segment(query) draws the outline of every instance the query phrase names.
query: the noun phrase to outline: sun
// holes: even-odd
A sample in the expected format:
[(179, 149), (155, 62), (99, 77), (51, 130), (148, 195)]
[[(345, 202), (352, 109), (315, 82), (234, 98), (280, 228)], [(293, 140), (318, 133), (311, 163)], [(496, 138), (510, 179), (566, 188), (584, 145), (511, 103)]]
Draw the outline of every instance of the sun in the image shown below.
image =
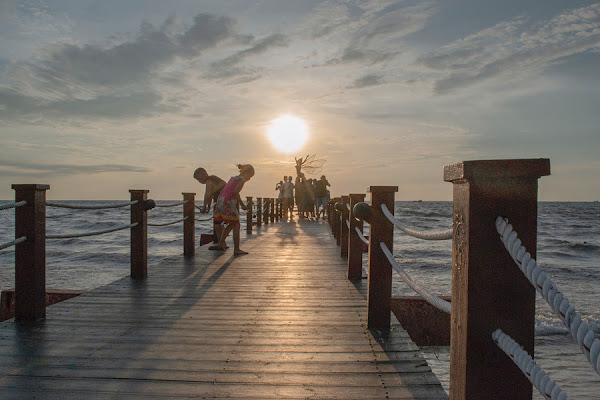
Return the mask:
[(272, 144), (279, 150), (288, 153), (294, 152), (302, 147), (308, 137), (308, 129), (306, 123), (301, 119), (292, 115), (282, 115), (271, 121), (268, 127), (268, 137)]

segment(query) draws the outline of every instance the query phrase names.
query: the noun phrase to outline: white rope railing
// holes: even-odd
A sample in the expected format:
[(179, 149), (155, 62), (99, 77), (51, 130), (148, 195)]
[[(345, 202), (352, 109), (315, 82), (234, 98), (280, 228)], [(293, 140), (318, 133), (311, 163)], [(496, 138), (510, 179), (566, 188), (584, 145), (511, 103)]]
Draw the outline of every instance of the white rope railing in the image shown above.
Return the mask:
[(361, 240), (363, 242), (368, 245), (369, 244), (369, 240), (365, 238), (365, 237), (358, 227), (355, 226), (355, 230), (357, 234)]
[(65, 208), (70, 209), (80, 209), (93, 210), (102, 209), (119, 208), (128, 206), (133, 205), (138, 203), (138, 199), (130, 202), (108, 205), (84, 205), (78, 204), (80, 205), (71, 204), (56, 202), (50, 202), (46, 201), (46, 206), (49, 207)]
[(517, 265), (531, 283), (547, 302), (567, 328), (573, 338), (596, 372), (600, 374), (600, 339), (595, 338), (594, 332), (570, 303), (558, 289), (556, 285), (537, 264), (522, 244), (517, 234), (505, 218), (499, 217), (496, 220), (496, 228), (505, 247)]
[(7, 209), (20, 207), (25, 205), (28, 203), (25, 201), (18, 201), (20, 202), (15, 202), (2, 205), (0, 205), (0, 210), (4, 210)]
[(559, 399), (564, 400), (571, 399), (555, 382), (551, 380), (544, 370), (540, 368), (529, 354), (516, 342), (509, 336), (499, 329), (492, 333), (492, 338), (501, 350), (508, 355), (519, 368), (527, 378), (546, 399)]
[(452, 239), (452, 235), (453, 229), (451, 228), (447, 230), (442, 231), (430, 232), (424, 232), (418, 231), (408, 227), (400, 222), (389, 210), (385, 204), (381, 204), (381, 208), (384, 214), (394, 225), (407, 234), (416, 238), (427, 240), (445, 240)]
[(185, 217), (174, 221), (163, 223), (149, 223), (146, 225), (150, 226), (159, 227), (171, 225), (181, 222), (182, 222), (188, 219), (188, 216)]
[[(183, 201), (178, 202), (174, 203), (168, 204), (159, 205), (161, 204), (156, 204), (156, 207), (172, 207), (182, 205), (187, 203), (188, 201), (189, 200), (185, 200)], [(200, 207), (196, 206), (197, 207), (199, 208)]]
[(2, 250), (12, 246), (14, 246), (27, 240), (27, 238), (26, 236), (22, 236), (22, 237), (16, 239), (5, 243), (4, 244), (0, 244), (0, 250)]
[(380, 242), (380, 246), (392, 266), (400, 276), (405, 283), (425, 300), (435, 307), (447, 313), (451, 314), (451, 304), (448, 302), (430, 293), (424, 288), (413, 280), (400, 266), (394, 258), (391, 252), (383, 242)]
[(131, 228), (138, 225), (138, 222), (131, 224), (123, 225), (106, 229), (105, 230), (83, 233), (77, 234), (73, 233), (57, 235), (46, 235), (46, 239), (62, 239), (75, 238), (91, 236), (103, 234), (121, 230)]
[(347, 224), (348, 229), (350, 229), (350, 224), (349, 220), (345, 220), (346, 226)]
[(204, 219), (196, 218), (195, 217), (195, 221), (203, 222), (205, 221), (209, 221), (213, 219), (212, 217)]

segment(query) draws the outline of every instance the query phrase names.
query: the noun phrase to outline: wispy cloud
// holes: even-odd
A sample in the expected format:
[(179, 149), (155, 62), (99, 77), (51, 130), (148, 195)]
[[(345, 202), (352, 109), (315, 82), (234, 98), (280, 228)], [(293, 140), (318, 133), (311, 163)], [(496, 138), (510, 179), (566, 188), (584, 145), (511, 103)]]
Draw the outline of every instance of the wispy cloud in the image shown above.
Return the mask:
[(251, 57), (265, 53), (272, 48), (283, 47), (288, 47), (290, 40), (286, 35), (280, 34), (273, 34), (257, 42), (252, 46), (246, 49), (240, 51), (226, 58), (212, 63), (206, 75), (208, 78), (217, 79), (227, 78), (239, 75), (247, 76), (256, 74), (256, 69), (247, 67), (238, 67), (242, 62)]
[[(340, 56), (328, 60), (324, 65), (335, 65), (343, 63), (362, 62), (373, 64), (380, 63), (392, 59), (404, 51), (396, 49), (400, 39), (423, 28), (433, 11), (430, 1), (415, 5), (409, 4), (403, 1), (391, 1), (386, 2), (379, 2), (365, 3), (359, 8), (355, 5), (347, 4), (341, 15), (344, 15), (345, 19), (337, 18), (320, 30), (321, 35), (333, 34), (337, 31), (342, 31), (350, 39)], [(334, 8), (339, 12), (340, 5)]]
[(501, 78), (505, 86), (506, 79), (516, 80), (538, 74), (551, 65), (569, 56), (583, 52), (600, 50), (600, 4), (595, 4), (590, 6), (564, 12), (549, 20), (542, 23), (533, 23), (527, 18), (522, 16), (501, 23), (443, 47), (419, 58), (418, 63), (431, 69), (437, 76), (434, 83), (434, 89), (437, 94), (447, 94), (486, 81)]
[(357, 79), (356, 79), (352, 85), (348, 86), (348, 88), (356, 88), (358, 89), (367, 87), (380, 85), (384, 83), (383, 76), (378, 74), (369, 74)]
[(4, 120), (17, 119), (21, 117), (21, 122), (33, 121), (26, 116), (32, 113), (43, 113), (49, 116), (95, 117), (116, 119), (135, 117), (173, 110), (172, 106), (161, 105), (161, 95), (154, 92), (142, 92), (120, 95), (101, 95), (88, 99), (62, 99), (54, 101), (49, 101), (21, 94), (13, 90), (0, 87), (0, 106), (0, 119)]
[(124, 172), (147, 173), (152, 171), (147, 168), (121, 164), (105, 164), (89, 165), (67, 164), (52, 164), (20, 162), (0, 162), (0, 176), (15, 177), (49, 177), (69, 175), (90, 174), (94, 174), (116, 172)]

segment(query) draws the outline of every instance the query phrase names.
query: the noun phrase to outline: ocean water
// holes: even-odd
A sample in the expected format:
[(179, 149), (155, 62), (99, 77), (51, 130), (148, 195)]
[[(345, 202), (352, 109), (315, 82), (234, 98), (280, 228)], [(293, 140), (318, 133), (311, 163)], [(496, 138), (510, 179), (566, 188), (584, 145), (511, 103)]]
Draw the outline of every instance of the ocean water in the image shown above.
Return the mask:
[[(538, 209), (538, 225), (537, 262), (555, 283), (559, 289), (594, 330), (598, 338), (600, 330), (600, 202), (540, 202)], [(553, 312), (541, 295), (536, 294), (536, 321), (535, 360), (572, 399), (600, 399), (600, 377), (593, 369), (560, 320)], [(433, 293), (442, 295), (451, 293), (451, 241), (428, 241), (412, 238), (396, 228), (394, 238), (394, 257), (410, 276)], [(452, 223), (452, 202), (395, 202), (395, 216), (405, 224), (420, 231), (435, 231), (449, 229)], [(431, 347), (422, 349), (425, 357), (447, 391), (449, 384), (449, 347)], [(393, 281), (393, 293), (400, 295), (415, 295), (399, 278)], [(534, 388), (533, 399), (540, 400), (545, 398)]]
[[(540, 202), (538, 213), (538, 238), (537, 261), (586, 321), (590, 322), (598, 337), (600, 330), (600, 203)], [(129, 275), (129, 229), (97, 236), (69, 239), (47, 240), (47, 287), (67, 289), (91, 289)], [(600, 379), (561, 323), (541, 296), (536, 296), (536, 323), (535, 356), (537, 363), (574, 399), (600, 399)], [(394, 240), (394, 253), (397, 260), (412, 278), (436, 294), (451, 294), (451, 241), (427, 241), (415, 239), (396, 229)], [(103, 210), (76, 210), (47, 207), (47, 234), (95, 231), (130, 222), (129, 207)], [(449, 229), (452, 223), (452, 202), (395, 202), (395, 214), (404, 224), (423, 231)], [(180, 255), (183, 250), (182, 223), (168, 226), (148, 228), (149, 266), (156, 265), (166, 257)], [(433, 370), (447, 390), (449, 375), (449, 347), (431, 347), (422, 349)], [(0, 290), (14, 287), (14, 249), (0, 250)], [(182, 218), (182, 206), (156, 208), (149, 212), (149, 223), (164, 223)], [(0, 244), (14, 239), (14, 210), (0, 210)], [(399, 278), (393, 281), (393, 294), (413, 295), (411, 291)], [(197, 234), (211, 231), (211, 221), (197, 222)], [(122, 202), (71, 201), (66, 203), (81, 204), (105, 204)], [(539, 400), (544, 398), (534, 389), (533, 399)], [(162, 206), (179, 201), (158, 201)], [(198, 219), (208, 216), (196, 214)], [(1, 205), (11, 201), (0, 201)]]

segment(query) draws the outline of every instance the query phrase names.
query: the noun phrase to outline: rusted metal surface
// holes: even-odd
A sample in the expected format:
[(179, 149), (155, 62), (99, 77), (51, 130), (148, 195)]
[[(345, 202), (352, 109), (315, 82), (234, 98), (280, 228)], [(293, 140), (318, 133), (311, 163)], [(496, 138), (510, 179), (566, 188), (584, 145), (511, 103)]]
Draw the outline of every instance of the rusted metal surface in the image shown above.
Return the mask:
[[(0, 297), (0, 322), (13, 318), (15, 313), (15, 288), (11, 289), (2, 290)], [(79, 295), (85, 292), (82, 290), (75, 290), (53, 289), (45, 289), (45, 305), (46, 307)]]
[(249, 206), (247, 212), (246, 233), (248, 234), (252, 234), (253, 218), (253, 214), (252, 201), (253, 197), (251, 196), (247, 196), (246, 199), (247, 199), (247, 203)]
[(46, 191), (50, 188), (49, 185), (32, 184), (13, 184), (11, 188), (15, 190), (15, 202), (26, 201), (26, 205), (15, 209), (15, 239), (26, 235), (27, 241), (16, 245), (15, 250), (15, 317), (17, 321), (33, 321), (45, 318), (46, 253)]
[(131, 206), (131, 223), (139, 223), (131, 229), (130, 249), (131, 265), (131, 278), (136, 279), (147, 278), (147, 213), (145, 209), (144, 204), (147, 199), (148, 190), (130, 190), (131, 197), (131, 201), (138, 201), (138, 203)]
[[(450, 346), (450, 314), (444, 312), (431, 305), (419, 296), (395, 296), (391, 298), (391, 308), (395, 316), (414, 342), (419, 346)], [(451, 296), (440, 296), (443, 300), (451, 301)]]
[(195, 193), (183, 193), (183, 200), (188, 202), (183, 204), (183, 216), (188, 218), (183, 222), (184, 244), (184, 256), (191, 256), (195, 255)]
[(380, 207), (384, 203), (393, 214), (394, 210), (394, 195), (398, 190), (398, 186), (369, 186), (366, 192), (371, 193), (371, 199), (369, 259), (367, 309), (368, 329), (385, 331), (390, 329), (391, 309), (392, 267), (380, 246), (381, 241), (385, 244), (389, 250), (393, 253), (393, 236), (394, 226), (383, 214)]
[(358, 202), (364, 202), (365, 194), (349, 194), (349, 203), (350, 207), (349, 216), (350, 227), (349, 229), (348, 252), (348, 279), (353, 281), (362, 279), (362, 259), (363, 249), (368, 247), (360, 240), (354, 229), (358, 228), (363, 233), (364, 222), (355, 218), (354, 215), (354, 207)]
[(209, 234), (205, 233), (202, 233), (200, 239), (200, 244), (198, 245), (202, 246), (206, 244), (213, 243), (217, 243), (218, 241), (215, 234), (213, 233)]
[(501, 160), (467, 161), (444, 167), (444, 179), (453, 183), (453, 221), (454, 231), (452, 257), (452, 292), (450, 398), (455, 400), (472, 399), (490, 399), (531, 400), (532, 386), (515, 365), (492, 341), (491, 334), (495, 329), (500, 328), (512, 337), (530, 354), (534, 355), (535, 290), (520, 271), (502, 244), (495, 229), (494, 222), (497, 216), (507, 217), (519, 233), (520, 239), (534, 258), (536, 253), (537, 213), (537, 179), (550, 173), (549, 160)]

